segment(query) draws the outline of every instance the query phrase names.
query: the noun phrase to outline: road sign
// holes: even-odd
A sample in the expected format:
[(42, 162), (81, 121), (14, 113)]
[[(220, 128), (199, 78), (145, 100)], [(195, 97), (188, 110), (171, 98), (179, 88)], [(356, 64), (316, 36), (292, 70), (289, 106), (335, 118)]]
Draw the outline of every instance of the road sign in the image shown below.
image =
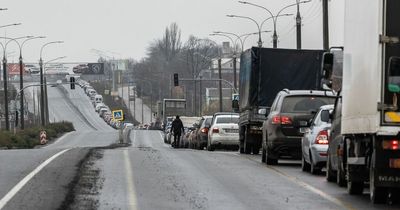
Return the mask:
[(236, 100), (239, 101), (239, 94), (232, 94), (232, 100)]
[(43, 145), (47, 143), (47, 135), (46, 131), (42, 130), (41, 132), (40, 130), (40, 136), (39, 134), (40, 138), (40, 143)]
[(113, 120), (122, 121), (124, 120), (123, 110), (113, 110), (112, 112)]

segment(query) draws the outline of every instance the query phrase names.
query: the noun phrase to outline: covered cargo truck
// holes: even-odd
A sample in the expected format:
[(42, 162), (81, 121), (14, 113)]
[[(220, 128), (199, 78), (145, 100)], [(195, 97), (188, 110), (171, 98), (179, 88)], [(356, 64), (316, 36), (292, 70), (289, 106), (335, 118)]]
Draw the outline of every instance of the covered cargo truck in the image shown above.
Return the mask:
[(258, 154), (261, 147), (262, 131), (262, 122), (266, 119), (266, 115), (257, 113), (259, 109), (265, 109), (269, 110), (277, 93), (283, 89), (300, 90), (316, 90), (320, 89), (321, 79), (321, 62), (323, 50), (306, 50), (280, 49), (262, 48), (254, 47), (244, 52), (241, 56), (240, 74), (239, 78), (240, 82), (239, 99), (240, 116), (239, 123), (240, 147), (240, 153), (252, 154)]

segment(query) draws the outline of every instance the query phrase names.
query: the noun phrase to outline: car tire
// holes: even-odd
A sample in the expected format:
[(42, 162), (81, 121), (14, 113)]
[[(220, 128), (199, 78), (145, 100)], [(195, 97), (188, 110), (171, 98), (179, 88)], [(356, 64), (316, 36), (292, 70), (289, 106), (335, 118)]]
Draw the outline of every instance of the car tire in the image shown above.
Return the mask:
[(263, 163), (267, 162), (266, 161), (266, 149), (263, 148), (262, 151), (262, 153), (261, 158), (262, 156), (261, 161)]
[(328, 182), (332, 182), (336, 181), (336, 177), (333, 171), (331, 166), (330, 161), (329, 151), (328, 150), (328, 154), (326, 166), (326, 179)]
[(312, 166), (308, 163), (306, 161), (304, 157), (304, 155), (302, 155), (301, 167), (302, 171), (307, 172), (309, 172), (311, 167)]
[(249, 143), (245, 143), (245, 145), (244, 150), (245, 154), (251, 154), (252, 149), (252, 145)]
[(321, 169), (316, 166), (316, 163), (314, 163), (310, 152), (310, 170), (311, 174), (312, 174), (316, 175), (321, 173)]
[(207, 148), (208, 151), (214, 151), (215, 149), (213, 145), (208, 145)]
[(266, 150), (266, 164), (269, 165), (277, 165), (278, 163), (278, 159), (272, 158), (270, 152), (268, 148)]

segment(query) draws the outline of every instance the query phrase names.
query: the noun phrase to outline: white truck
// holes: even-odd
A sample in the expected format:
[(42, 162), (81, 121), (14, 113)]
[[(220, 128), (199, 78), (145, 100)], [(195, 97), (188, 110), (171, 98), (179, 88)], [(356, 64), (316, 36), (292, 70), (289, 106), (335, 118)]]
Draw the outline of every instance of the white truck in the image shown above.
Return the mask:
[(347, 187), (350, 194), (363, 194), (364, 184), (369, 182), (370, 199), (374, 203), (381, 203), (387, 201), (400, 187), (400, 103), (398, 98), (400, 91), (400, 0), (347, 0), (345, 5), (343, 71), (341, 132), (344, 139), (344, 147), (342, 154), (346, 170)]

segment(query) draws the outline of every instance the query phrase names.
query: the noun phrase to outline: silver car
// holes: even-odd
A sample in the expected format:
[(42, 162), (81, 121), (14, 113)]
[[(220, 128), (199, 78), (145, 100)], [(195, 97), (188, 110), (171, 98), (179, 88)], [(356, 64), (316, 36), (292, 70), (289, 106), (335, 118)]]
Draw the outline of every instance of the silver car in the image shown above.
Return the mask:
[(322, 168), (326, 166), (328, 145), (329, 147), (328, 137), (330, 133), (331, 123), (329, 115), (333, 111), (334, 105), (326, 105), (320, 107), (320, 108), (310, 123), (310, 127), (305, 133), (302, 139), (302, 171), (311, 171), (312, 174), (316, 174), (320, 173)]

